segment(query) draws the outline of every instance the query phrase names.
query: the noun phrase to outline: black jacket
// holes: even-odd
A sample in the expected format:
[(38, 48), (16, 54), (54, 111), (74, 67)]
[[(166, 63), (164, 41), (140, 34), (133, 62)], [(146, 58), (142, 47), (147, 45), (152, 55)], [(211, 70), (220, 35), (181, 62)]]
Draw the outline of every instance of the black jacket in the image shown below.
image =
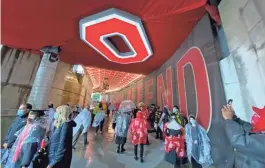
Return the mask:
[(265, 152), (265, 134), (259, 133), (261, 134), (254, 134), (250, 133), (252, 127), (251, 124), (237, 118), (233, 120), (225, 120), (226, 130), (229, 139), (234, 149), (234, 156), (235, 154), (234, 163), (234, 168), (265, 168), (265, 158), (264, 160)]
[(62, 124), (59, 128), (55, 129), (51, 137), (50, 142), (48, 146), (48, 151), (49, 165), (54, 168), (70, 168), (71, 164), (72, 156), (72, 147), (73, 127), (77, 126), (75, 125), (77, 124), (73, 121), (69, 121)]
[(25, 126), (27, 122), (27, 118), (28, 114), (25, 115), (20, 117), (21, 116), (17, 116), (16, 118), (11, 125), (8, 130), (6, 134), (4, 139), (4, 143), (7, 143), (8, 144), (8, 148), (11, 148), (15, 142), (17, 138), (17, 136), (15, 136), (15, 133), (21, 129)]

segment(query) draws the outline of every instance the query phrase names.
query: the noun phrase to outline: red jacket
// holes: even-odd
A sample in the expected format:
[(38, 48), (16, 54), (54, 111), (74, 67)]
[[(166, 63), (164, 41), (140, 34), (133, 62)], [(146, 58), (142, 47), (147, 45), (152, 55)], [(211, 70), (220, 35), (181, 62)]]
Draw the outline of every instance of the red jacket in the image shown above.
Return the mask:
[[(169, 135), (171, 136), (165, 136), (165, 144), (164, 148), (165, 152), (169, 152), (173, 150), (176, 150), (176, 153), (179, 158), (181, 158), (185, 156), (185, 152), (184, 137), (183, 135), (176, 137), (177, 136), (173, 136)], [(162, 131), (166, 132), (167, 127), (168, 123), (167, 122), (164, 126), (164, 130)]]
[(132, 121), (130, 125), (130, 130), (132, 135), (131, 137), (132, 143), (133, 145), (140, 144), (146, 144), (147, 138), (147, 122), (144, 118), (144, 116), (142, 112), (138, 112), (136, 118), (132, 120)]

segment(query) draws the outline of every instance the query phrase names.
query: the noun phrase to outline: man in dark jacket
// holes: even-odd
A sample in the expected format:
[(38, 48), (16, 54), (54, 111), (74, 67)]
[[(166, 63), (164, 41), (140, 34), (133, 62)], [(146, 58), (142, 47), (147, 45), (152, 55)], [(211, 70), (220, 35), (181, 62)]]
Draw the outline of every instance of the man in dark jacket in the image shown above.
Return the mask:
[(265, 134), (261, 132), (257, 133), (253, 133), (252, 130), (252, 125), (234, 116), (233, 109), (229, 106), (224, 106), (222, 109), (222, 113), (223, 117), (225, 120), (225, 126), (228, 137), (234, 149), (235, 158), (234, 161), (234, 168), (264, 168), (265, 166), (265, 158), (264, 160), (265, 152)]
[(3, 146), (5, 149), (10, 148), (11, 148), (15, 141), (16, 141), (17, 137), (16, 135), (15, 137), (15, 133), (25, 126), (27, 122), (27, 118), (30, 110), (32, 109), (32, 105), (30, 104), (22, 104), (21, 106), (20, 104), (19, 110), (17, 112), (17, 116), (16, 118), (11, 125), (8, 130), (4, 139), (4, 143)]

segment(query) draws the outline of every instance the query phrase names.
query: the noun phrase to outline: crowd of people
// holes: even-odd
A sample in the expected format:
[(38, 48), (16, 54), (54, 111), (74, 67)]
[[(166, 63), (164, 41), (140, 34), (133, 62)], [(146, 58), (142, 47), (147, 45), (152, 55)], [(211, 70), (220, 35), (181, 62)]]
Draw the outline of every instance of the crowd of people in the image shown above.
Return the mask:
[[(103, 127), (105, 122), (105, 118), (111, 114), (112, 126), (117, 147), (117, 153), (121, 154), (127, 151), (125, 145), (127, 142), (128, 132), (130, 132), (130, 140), (134, 147), (134, 159), (144, 163), (144, 151), (145, 145), (150, 145), (148, 135), (154, 133), (156, 138), (164, 142), (164, 150), (165, 160), (173, 165), (177, 168), (187, 163), (191, 163), (196, 168), (207, 167), (212, 165), (211, 150), (210, 140), (205, 129), (196, 121), (196, 117), (192, 115), (186, 116), (182, 114), (178, 106), (174, 106), (171, 110), (166, 104), (162, 109), (154, 104), (148, 106), (141, 102), (136, 106), (130, 99), (119, 103), (112, 104), (104, 102), (98, 102), (93, 106), (82, 108), (77, 105), (73, 108), (70, 103), (60, 106), (55, 109), (51, 103), (46, 110), (33, 110), (31, 104), (22, 104), (17, 111), (17, 116), (9, 128), (4, 139), (1, 152), (1, 161), (5, 168), (25, 168), (29, 167), (46, 168), (70, 168), (71, 164), (73, 150), (75, 150), (78, 140), (81, 135), (84, 137), (84, 146), (89, 145), (88, 136), (88, 131), (90, 127), (94, 127), (96, 136), (103, 133)], [(224, 119), (227, 133), (232, 145), (235, 149), (234, 168), (247, 168), (251, 167), (260, 168), (265, 168), (265, 107), (261, 109), (253, 107), (254, 114), (251, 123), (243, 121), (236, 116), (232, 106), (232, 100), (220, 110)]]

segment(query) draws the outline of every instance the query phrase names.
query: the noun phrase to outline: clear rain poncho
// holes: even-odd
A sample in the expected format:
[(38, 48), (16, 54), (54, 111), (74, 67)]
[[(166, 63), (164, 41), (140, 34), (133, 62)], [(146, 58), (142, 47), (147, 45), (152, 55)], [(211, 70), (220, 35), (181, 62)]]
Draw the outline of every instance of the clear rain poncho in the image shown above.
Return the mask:
[[(211, 157), (211, 153), (210, 140), (208, 137), (207, 133), (203, 127), (196, 123), (196, 125), (194, 128), (189, 122), (185, 127), (185, 137), (187, 148), (187, 155), (190, 162), (191, 162), (191, 157), (192, 157), (200, 164), (205, 167), (207, 167), (213, 164), (213, 161)], [(194, 144), (193, 136), (194, 137), (196, 136), (197, 141), (198, 141), (196, 146), (192, 146), (196, 144)], [(196, 131), (196, 135), (193, 135), (192, 130), (193, 129), (197, 130)], [(194, 152), (193, 150), (194, 148), (198, 148), (196, 150), (199, 152)]]
[(123, 137), (127, 137), (128, 130), (132, 115), (132, 111), (136, 108), (135, 104), (130, 100), (125, 100), (120, 104), (119, 109), (116, 120), (116, 124), (115, 131), (116, 136)]
[(86, 108), (84, 108), (80, 113), (74, 120), (77, 125), (77, 126), (73, 128), (73, 137), (76, 134), (81, 127), (82, 125), (83, 127), (82, 134), (86, 133), (88, 130), (91, 124), (91, 112)]
[(30, 167), (30, 165), (39, 148), (40, 148), (41, 142), (45, 135), (46, 129), (48, 127), (46, 118), (39, 118), (39, 119), (28, 122), (26, 126), (16, 133), (17, 139), (13, 146), (12, 146), (8, 160), (5, 166), (5, 168), (19, 168), (22, 166), (26, 167)]

